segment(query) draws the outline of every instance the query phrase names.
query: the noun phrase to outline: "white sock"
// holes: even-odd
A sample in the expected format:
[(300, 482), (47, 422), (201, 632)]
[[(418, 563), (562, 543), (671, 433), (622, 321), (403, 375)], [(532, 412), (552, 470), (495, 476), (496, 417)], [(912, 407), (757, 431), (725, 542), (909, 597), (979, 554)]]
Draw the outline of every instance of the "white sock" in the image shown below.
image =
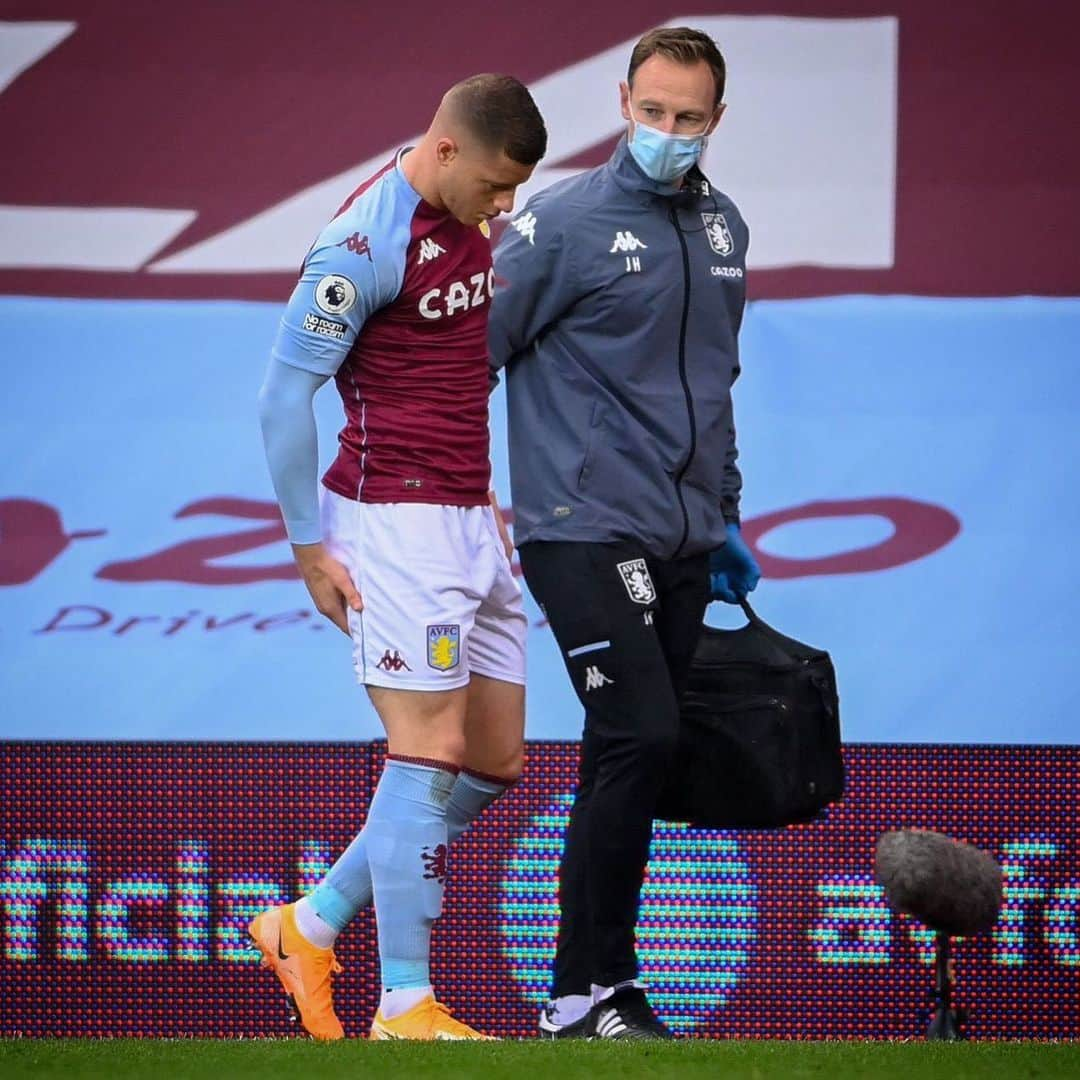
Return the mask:
[(567, 995), (553, 999), (549, 1002), (548, 1013), (550, 1019), (560, 1027), (575, 1023), (583, 1018), (591, 1008), (592, 1002), (591, 995)]
[(591, 1000), (593, 1004), (600, 1002), (611, 996), (617, 991), (629, 987), (645, 990), (645, 983), (639, 979), (632, 979), (630, 980), (625, 980), (614, 985), (606, 987), (593, 984), (591, 986), (592, 995)]
[(303, 897), (295, 903), (294, 908), (295, 919), (298, 930), (307, 941), (318, 948), (329, 948), (333, 946), (338, 935), (338, 931), (319, 916), (312, 906), (308, 897)]
[(421, 988), (391, 989), (383, 989), (379, 1009), (384, 1019), (392, 1019), (407, 1012), (427, 997), (433, 995), (433, 988), (429, 985)]

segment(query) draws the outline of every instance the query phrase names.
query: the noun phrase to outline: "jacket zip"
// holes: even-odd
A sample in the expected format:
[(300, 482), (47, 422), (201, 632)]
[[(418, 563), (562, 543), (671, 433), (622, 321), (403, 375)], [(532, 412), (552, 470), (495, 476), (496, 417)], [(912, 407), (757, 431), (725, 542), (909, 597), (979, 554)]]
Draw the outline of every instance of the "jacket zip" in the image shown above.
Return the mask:
[(689, 421), (690, 437), (689, 451), (675, 478), (676, 491), (683, 519), (683, 531), (672, 557), (678, 557), (687, 540), (689, 532), (689, 516), (681, 488), (682, 482), (696, 451), (696, 419), (686, 371), (686, 336), (690, 305), (690, 292), (691, 286), (689, 254), (684, 235), (678, 223), (676, 207), (672, 206), (669, 213), (669, 218), (678, 238), (682, 254), (684, 275), (684, 298), (679, 340), (679, 374), (685, 396)]

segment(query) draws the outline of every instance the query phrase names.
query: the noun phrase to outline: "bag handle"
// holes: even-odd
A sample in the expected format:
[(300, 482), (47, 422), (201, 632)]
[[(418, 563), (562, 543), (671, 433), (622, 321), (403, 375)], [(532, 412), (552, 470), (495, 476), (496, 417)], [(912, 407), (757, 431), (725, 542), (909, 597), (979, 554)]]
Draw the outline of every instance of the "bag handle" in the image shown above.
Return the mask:
[[(738, 602), (751, 624), (765, 633), (775, 638), (790, 642), (791, 640), (759, 616), (751, 607), (748, 601), (745, 597)], [(820, 651), (811, 646), (801, 646), (815, 651)]]
[(747, 598), (743, 597), (739, 601), (740, 606), (751, 623), (759, 625), (771, 629), (756, 613), (752, 608)]
[(751, 606), (747, 598), (743, 597), (738, 602), (744, 613), (748, 619), (750, 624), (758, 627), (768, 632), (775, 634), (780, 634), (776, 630), (756, 613)]
[(751, 606), (747, 598), (743, 597), (738, 602), (750, 624), (773, 634), (779, 634), (776, 630), (756, 613)]

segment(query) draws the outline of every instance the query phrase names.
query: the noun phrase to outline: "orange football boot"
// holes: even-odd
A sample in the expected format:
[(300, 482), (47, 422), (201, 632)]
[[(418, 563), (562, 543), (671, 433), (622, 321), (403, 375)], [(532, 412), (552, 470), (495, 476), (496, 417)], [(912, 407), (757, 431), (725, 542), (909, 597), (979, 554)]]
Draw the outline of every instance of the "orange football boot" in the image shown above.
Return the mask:
[(307, 1032), (316, 1039), (335, 1040), (344, 1038), (343, 1028), (334, 1011), (331, 986), (332, 976), (342, 970), (331, 948), (318, 948), (303, 937), (296, 925), (294, 903), (269, 909), (254, 918), (247, 929), (252, 941), (262, 954), (261, 966), (273, 970), (284, 988), (290, 1005)]
[(495, 1037), (482, 1034), (454, 1018), (447, 1007), (430, 995), (408, 1011), (392, 1019), (383, 1018), (381, 1011), (377, 1012), (371, 1026), (370, 1039), (377, 1040), (446, 1040), (461, 1041), (474, 1040), (495, 1041)]

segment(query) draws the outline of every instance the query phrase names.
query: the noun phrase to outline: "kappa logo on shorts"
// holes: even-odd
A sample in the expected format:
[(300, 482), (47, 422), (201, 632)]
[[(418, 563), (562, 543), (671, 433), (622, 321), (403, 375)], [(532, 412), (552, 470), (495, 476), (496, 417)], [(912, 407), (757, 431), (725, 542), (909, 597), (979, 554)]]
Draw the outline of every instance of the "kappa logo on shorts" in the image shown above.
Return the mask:
[(383, 656), (375, 666), (380, 669), (387, 671), (397, 672), (403, 670), (411, 671), (412, 669), (400, 655), (397, 649), (392, 651), (388, 649), (384, 651)]
[(436, 670), (445, 671), (455, 668), (460, 661), (460, 624), (435, 624), (427, 626), (428, 656), (428, 665)]
[(650, 604), (656, 600), (656, 592), (647, 567), (646, 561), (642, 558), (618, 563), (617, 568), (630, 597), (635, 603), (644, 604)]

